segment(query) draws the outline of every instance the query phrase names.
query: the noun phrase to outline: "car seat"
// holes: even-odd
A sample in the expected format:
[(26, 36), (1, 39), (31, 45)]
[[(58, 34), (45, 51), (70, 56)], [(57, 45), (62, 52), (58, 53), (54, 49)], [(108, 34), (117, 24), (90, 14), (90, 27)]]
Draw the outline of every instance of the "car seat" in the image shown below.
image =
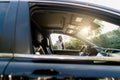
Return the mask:
[(42, 41), (41, 45), (46, 55), (47, 54), (52, 54), (52, 50), (50, 46), (50, 43), (48, 38), (44, 37)]

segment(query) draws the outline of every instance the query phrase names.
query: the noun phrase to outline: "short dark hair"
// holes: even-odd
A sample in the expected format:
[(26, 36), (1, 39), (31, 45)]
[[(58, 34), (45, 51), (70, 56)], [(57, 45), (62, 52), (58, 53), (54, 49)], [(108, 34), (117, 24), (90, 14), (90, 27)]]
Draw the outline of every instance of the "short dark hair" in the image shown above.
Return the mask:
[(59, 35), (58, 38), (59, 38), (63, 36)]

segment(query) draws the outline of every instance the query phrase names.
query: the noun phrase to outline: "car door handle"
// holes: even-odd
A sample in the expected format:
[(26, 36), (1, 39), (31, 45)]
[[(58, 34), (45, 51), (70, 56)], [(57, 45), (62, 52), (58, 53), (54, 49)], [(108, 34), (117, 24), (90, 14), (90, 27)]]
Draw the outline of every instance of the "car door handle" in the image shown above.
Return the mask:
[(34, 70), (32, 73), (32, 74), (39, 75), (58, 75), (59, 73), (59, 72), (53, 69), (36, 69), (38, 70)]

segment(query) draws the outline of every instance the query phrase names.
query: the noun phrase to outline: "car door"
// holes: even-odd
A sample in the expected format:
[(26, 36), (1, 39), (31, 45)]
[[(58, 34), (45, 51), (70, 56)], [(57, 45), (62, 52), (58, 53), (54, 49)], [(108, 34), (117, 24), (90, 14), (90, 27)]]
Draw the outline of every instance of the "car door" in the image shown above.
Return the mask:
[[(61, 80), (76, 80), (74, 79), (86, 80), (86, 78), (90, 79), (91, 78), (95, 78), (92, 80), (96, 80), (96, 76), (97, 78), (101, 78), (110, 77), (108, 78), (115, 77), (119, 77), (120, 75), (120, 67), (118, 66), (114, 66), (110, 65), (110, 66), (105, 64), (103, 65), (99, 64), (94, 64), (93, 61), (96, 60), (96, 57), (82, 57), (82, 58), (78, 56), (69, 56), (51, 55), (38, 55), (34, 54), (32, 47), (30, 24), (29, 11), (29, 7), (28, 2), (20, 2), (19, 5), (17, 15), (16, 25), (15, 44), (14, 57), (9, 64), (4, 74), (7, 76), (6, 79), (13, 80), (52, 80), (58, 79)], [(43, 1), (44, 2), (39, 2), (38, 6), (40, 3), (44, 8), (44, 6), (48, 8), (48, 3), (49, 5), (50, 6), (54, 4), (54, 6), (57, 6), (57, 8), (61, 8), (59, 6), (63, 4), (59, 4), (60, 2), (56, 3), (60, 5), (57, 5), (53, 0), (53, 4), (52, 4), (46, 1), (45, 2)], [(70, 5), (65, 9), (71, 8), (72, 5)], [(64, 4), (62, 8), (65, 6), (69, 4)], [(93, 8), (91, 11), (95, 12), (95, 10)], [(97, 58), (97, 60), (101, 60), (101, 58)], [(114, 58), (110, 58), (111, 61)], [(76, 6), (78, 8), (81, 6)], [(32, 4), (34, 5), (36, 2)], [(85, 9), (88, 10), (89, 8)], [(101, 13), (103, 13), (102, 10)], [(75, 7), (75, 5), (73, 6)]]
[(0, 75), (1, 73), (0, 80), (2, 80), (4, 77), (4, 73), (6, 68), (9, 64), (10, 61), (13, 57), (14, 47), (14, 43), (13, 45), (14, 41), (15, 25), (16, 16), (17, 6), (17, 1), (13, 2), (9, 1), (5, 0), (7, 1), (0, 1)]

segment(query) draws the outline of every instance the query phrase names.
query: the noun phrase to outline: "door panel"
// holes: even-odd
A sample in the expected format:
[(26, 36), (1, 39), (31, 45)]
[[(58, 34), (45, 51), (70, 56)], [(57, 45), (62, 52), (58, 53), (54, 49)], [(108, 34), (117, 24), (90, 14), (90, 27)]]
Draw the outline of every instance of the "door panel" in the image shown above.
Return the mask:
[(16, 16), (17, 6), (17, 2), (18, 4), (17, 0), (15, 1), (0, 1), (0, 80), (3, 80), (4, 76), (5, 78), (4, 73), (6, 69), (9, 64), (9, 63), (13, 57), (14, 45), (14, 41), (15, 25)]
[[(120, 67), (116, 65), (108, 65), (104, 63), (104, 65), (100, 64), (99, 65), (95, 63), (87, 63), (84, 61), (79, 57), (80, 60), (78, 60), (78, 57), (72, 56), (71, 56), (71, 60), (69, 59), (67, 58), (70, 58), (69, 56), (65, 58), (66, 57), (58, 56), (60, 58), (55, 58), (56, 54), (55, 56), (47, 55), (41, 55), (27, 54), (16, 54), (15, 53), (14, 58), (7, 68), (5, 73), (8, 79), (9, 78), (11, 80), (16, 80), (14, 79), (23, 80), (42, 80), (40, 79), (47, 80), (53, 80), (57, 79), (64, 80), (82, 80), (87, 80), (81, 78), (94, 78), (91, 80), (98, 78), (103, 78), (108, 77), (108, 78), (112, 77), (119, 78), (120, 74)], [(11, 77), (8, 76), (11, 75)], [(73, 59), (74, 57), (74, 60), (72, 60)]]
[(78, 55), (79, 57), (80, 50), (56, 50), (58, 49), (54, 50), (56, 49), (53, 50), (54, 54), (63, 55)]
[(31, 37), (30, 29), (30, 25), (29, 21), (30, 23), (29, 14), (29, 6), (27, 2), (21, 1), (19, 4), (18, 10), (18, 14), (16, 22), (16, 30), (15, 41), (16, 39), (15, 44), (15, 53), (28, 53), (28, 54), (32, 53), (32, 48), (31, 50), (32, 46), (31, 48), (32, 44)]
[(8, 2), (9, 4), (8, 3), (8, 8), (5, 15), (3, 24), (1, 36), (0, 47), (0, 52), (5, 52), (6, 53), (13, 52), (14, 48), (14, 41), (15, 27), (16, 16), (17, 6), (17, 2), (15, 1), (11, 1), (13, 2)]

